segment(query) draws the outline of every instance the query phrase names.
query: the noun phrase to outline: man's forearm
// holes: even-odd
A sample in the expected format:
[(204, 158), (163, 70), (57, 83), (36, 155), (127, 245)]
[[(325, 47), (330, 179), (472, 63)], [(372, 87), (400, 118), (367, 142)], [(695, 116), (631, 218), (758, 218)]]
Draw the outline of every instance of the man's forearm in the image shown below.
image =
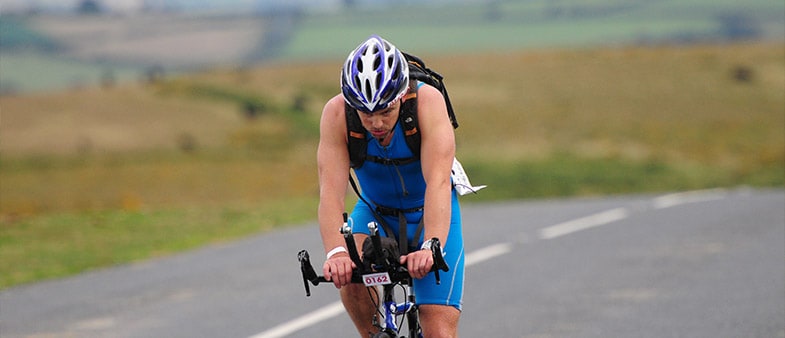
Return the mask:
[(435, 237), (440, 239), (443, 244), (447, 241), (447, 236), (449, 232), (451, 219), (451, 188), (449, 182), (436, 185), (429, 185), (426, 189), (424, 211), (423, 219), (425, 227), (425, 240)]
[(321, 201), (319, 205), (318, 215), (320, 230), (325, 252), (327, 253), (339, 246), (345, 246), (345, 243), (340, 233), (340, 228), (343, 224), (343, 220), (342, 216), (344, 208), (342, 203), (325, 201)]

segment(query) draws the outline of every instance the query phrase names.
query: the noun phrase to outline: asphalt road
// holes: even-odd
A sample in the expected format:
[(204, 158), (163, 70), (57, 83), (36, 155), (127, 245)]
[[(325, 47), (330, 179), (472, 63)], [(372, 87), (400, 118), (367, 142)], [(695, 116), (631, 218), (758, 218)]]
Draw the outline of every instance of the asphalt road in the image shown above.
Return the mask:
[[(785, 337), (785, 191), (735, 189), (703, 191), (653, 196), (626, 196), (596, 199), (575, 199), (467, 205), (463, 210), (467, 255), (465, 302), (460, 331), (462, 337)], [(307, 337), (353, 337), (353, 329), (337, 300), (336, 290), (329, 285), (312, 288), (312, 297), (305, 298), (296, 258), (299, 249), (309, 249), (317, 266), (323, 261), (316, 225), (309, 224), (153, 261), (91, 272), (70, 278), (11, 288), (0, 292), (0, 337), (219, 337), (240, 338)]]

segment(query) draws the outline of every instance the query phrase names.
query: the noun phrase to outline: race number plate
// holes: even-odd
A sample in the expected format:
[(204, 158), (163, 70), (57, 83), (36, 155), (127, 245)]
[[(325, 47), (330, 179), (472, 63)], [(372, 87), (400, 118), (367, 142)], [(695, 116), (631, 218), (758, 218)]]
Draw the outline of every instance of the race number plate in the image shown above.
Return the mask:
[(391, 284), (391, 280), (389, 274), (386, 272), (380, 272), (382, 273), (367, 274), (362, 276), (365, 286), (371, 286), (384, 285)]

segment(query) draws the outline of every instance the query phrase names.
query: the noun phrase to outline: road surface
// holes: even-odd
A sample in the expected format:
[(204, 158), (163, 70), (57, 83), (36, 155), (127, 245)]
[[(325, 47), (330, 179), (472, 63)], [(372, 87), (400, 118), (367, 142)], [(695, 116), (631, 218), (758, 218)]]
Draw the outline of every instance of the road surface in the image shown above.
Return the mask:
[[(720, 189), (659, 195), (639, 195), (602, 198), (525, 201), (465, 205), (463, 211), (467, 257), (465, 298), (460, 330), (462, 337), (785, 337), (785, 190)], [(308, 248), (317, 267), (323, 260), (316, 224), (306, 224), (230, 243), (142, 263), (95, 271), (69, 278), (16, 287), (0, 292), (0, 337), (219, 337), (242, 338), (305, 337), (351, 337), (355, 335), (331, 285), (312, 288), (312, 297), (305, 298), (296, 258), (297, 251)]]

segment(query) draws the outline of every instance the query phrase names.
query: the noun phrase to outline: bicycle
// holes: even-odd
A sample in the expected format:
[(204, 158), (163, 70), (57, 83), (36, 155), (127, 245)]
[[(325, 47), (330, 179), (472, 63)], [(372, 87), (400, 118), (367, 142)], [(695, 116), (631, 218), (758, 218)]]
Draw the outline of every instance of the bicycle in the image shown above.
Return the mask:
[[(379, 309), (377, 286), (381, 286), (382, 290), (381, 302), (383, 306), (375, 313), (372, 324), (381, 331), (370, 336), (372, 338), (407, 338), (399, 335), (405, 318), (408, 328), (408, 338), (423, 338), (419, 318), (418, 308), (411, 278), (406, 267), (401, 265), (397, 253), (397, 244), (393, 241), (384, 245), (378, 230), (378, 224), (372, 221), (368, 226), (370, 233), (368, 247), (364, 244), (363, 260), (361, 260), (356, 248), (353, 235), (344, 215), (344, 224), (341, 230), (349, 252), (350, 257), (355, 263), (356, 267), (353, 271), (351, 282), (364, 284), (369, 290), (369, 296)], [(315, 286), (328, 281), (322, 276), (317, 275), (313, 268), (307, 250), (301, 250), (298, 254), (306, 296), (310, 296), (309, 282)], [(439, 270), (449, 272), (449, 268), (444, 260), (438, 238), (433, 238), (431, 248), (433, 254), (434, 264), (432, 270), (437, 284), (440, 283)], [(404, 290), (404, 301), (396, 302), (395, 291), (399, 287)]]

